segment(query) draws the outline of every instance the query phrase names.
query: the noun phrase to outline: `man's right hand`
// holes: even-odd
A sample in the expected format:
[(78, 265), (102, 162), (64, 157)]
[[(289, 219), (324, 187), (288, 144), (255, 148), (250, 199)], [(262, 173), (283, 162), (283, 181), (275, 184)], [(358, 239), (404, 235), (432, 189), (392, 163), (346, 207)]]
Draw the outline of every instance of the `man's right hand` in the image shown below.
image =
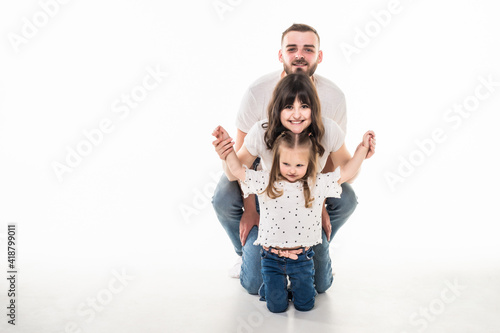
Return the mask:
[(259, 215), (257, 212), (255, 208), (253, 209), (245, 209), (241, 218), (239, 230), (240, 230), (240, 240), (243, 246), (245, 245), (248, 235), (252, 228), (259, 225)]

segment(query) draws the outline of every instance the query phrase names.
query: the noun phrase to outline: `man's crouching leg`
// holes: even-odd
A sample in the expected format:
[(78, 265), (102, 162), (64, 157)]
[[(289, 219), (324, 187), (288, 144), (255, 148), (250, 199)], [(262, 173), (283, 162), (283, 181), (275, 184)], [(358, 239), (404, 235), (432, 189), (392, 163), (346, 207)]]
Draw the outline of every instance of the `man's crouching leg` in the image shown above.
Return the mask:
[(241, 271), (240, 276), (240, 281), (242, 286), (246, 289), (248, 293), (253, 295), (257, 295), (260, 287), (263, 281), (261, 271), (261, 246), (257, 246), (253, 244), (257, 238), (258, 234), (258, 227), (254, 226), (251, 230), (248, 236), (245, 244), (242, 249), (243, 250)]

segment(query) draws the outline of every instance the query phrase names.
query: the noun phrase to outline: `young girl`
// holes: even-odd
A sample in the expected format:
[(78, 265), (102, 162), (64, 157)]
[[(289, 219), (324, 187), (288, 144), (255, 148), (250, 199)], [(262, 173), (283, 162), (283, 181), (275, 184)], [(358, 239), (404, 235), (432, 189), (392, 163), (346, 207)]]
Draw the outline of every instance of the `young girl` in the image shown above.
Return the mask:
[[(322, 242), (321, 230), (322, 226), (321, 217), (324, 199), (328, 197), (340, 197), (342, 189), (339, 185), (357, 173), (371, 146), (375, 134), (369, 130), (364, 136), (354, 155), (342, 168), (338, 167), (334, 172), (323, 174), (317, 173), (318, 149), (321, 149), (317, 141), (307, 132), (295, 133), (284, 130), (275, 140), (272, 151), (272, 164), (270, 172), (250, 170), (243, 165), (232, 150), (225, 155), (226, 171), (228, 177), (235, 177), (240, 180), (243, 195), (257, 194), (260, 205), (260, 219), (258, 237), (253, 245), (262, 245), (262, 271), (263, 282), (259, 294), (266, 300), (268, 309), (272, 312), (284, 312), (288, 307), (287, 274), (290, 280), (292, 299), (296, 310), (307, 311), (313, 308), (316, 293), (314, 283), (313, 246)], [(228, 133), (219, 125), (212, 134), (219, 140), (229, 139)]]

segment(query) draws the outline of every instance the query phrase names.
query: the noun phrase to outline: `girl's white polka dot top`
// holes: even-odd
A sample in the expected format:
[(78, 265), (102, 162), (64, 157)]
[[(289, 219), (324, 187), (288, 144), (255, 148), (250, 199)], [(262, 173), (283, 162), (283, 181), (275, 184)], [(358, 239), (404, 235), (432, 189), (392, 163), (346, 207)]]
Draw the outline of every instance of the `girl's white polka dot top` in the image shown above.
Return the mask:
[(303, 184), (299, 182), (291, 183), (287, 181), (280, 181), (275, 184), (277, 189), (283, 190), (283, 194), (275, 199), (271, 199), (264, 193), (269, 181), (269, 173), (265, 171), (257, 171), (246, 169), (246, 179), (240, 184), (245, 198), (250, 194), (257, 194), (259, 199), (260, 217), (258, 237), (253, 245), (271, 246), (285, 248), (301, 246), (313, 246), (322, 242), (322, 225), (321, 221), (322, 207), (325, 198), (330, 197), (340, 198), (342, 188), (337, 182), (340, 178), (340, 171), (338, 167), (334, 172), (323, 174), (318, 174), (315, 183), (311, 188), (311, 194), (314, 199), (311, 208), (306, 208), (303, 190)]

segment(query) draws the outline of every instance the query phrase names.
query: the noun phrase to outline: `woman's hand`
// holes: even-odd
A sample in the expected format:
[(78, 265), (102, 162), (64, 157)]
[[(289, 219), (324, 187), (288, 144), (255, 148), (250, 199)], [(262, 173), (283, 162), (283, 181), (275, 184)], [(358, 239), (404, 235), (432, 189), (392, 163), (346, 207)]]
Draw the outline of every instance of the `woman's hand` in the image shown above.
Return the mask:
[(212, 143), (214, 146), (217, 153), (222, 160), (225, 160), (228, 154), (232, 151), (233, 151), (234, 142), (227, 132), (223, 127), (219, 126), (213, 131), (212, 135), (216, 137), (216, 139)]

